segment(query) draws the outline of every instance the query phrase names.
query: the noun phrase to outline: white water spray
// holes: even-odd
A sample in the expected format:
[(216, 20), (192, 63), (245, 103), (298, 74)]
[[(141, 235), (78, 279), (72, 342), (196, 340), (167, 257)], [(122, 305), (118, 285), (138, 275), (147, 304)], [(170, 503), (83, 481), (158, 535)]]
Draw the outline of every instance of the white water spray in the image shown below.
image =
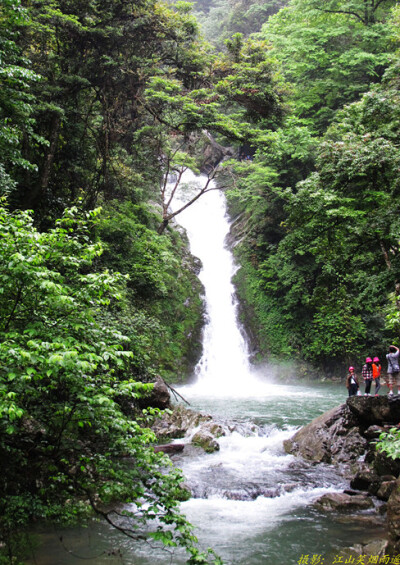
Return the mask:
[[(199, 277), (205, 288), (206, 320), (203, 337), (203, 354), (195, 370), (196, 382), (183, 388), (192, 395), (233, 396), (250, 396), (266, 394), (266, 384), (257, 379), (251, 369), (247, 344), (243, 331), (238, 322), (238, 306), (232, 281), (236, 268), (232, 254), (225, 244), (230, 225), (226, 209), (225, 197), (220, 190), (215, 189), (205, 194), (183, 212), (177, 216), (177, 220), (186, 230), (189, 238), (191, 253), (202, 260), (203, 267)], [(174, 210), (179, 209), (196, 187), (204, 186), (208, 177), (195, 175), (190, 171), (185, 171), (182, 181), (182, 188), (175, 198), (172, 204)], [(274, 386), (269, 383), (268, 388), (269, 395)]]

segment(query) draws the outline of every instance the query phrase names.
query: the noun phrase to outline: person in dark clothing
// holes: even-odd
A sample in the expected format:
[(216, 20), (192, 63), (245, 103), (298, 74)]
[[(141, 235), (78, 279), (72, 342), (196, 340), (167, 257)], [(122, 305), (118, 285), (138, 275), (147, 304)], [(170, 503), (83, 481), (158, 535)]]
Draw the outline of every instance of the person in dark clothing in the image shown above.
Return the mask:
[(348, 393), (349, 397), (352, 396), (357, 395), (359, 389), (359, 385), (357, 376), (356, 376), (354, 367), (350, 366), (346, 381), (346, 386), (348, 390)]
[(365, 361), (365, 363), (362, 369), (362, 378), (364, 379), (365, 387), (365, 396), (370, 396), (371, 385), (372, 383), (373, 378), (372, 359), (368, 356)]

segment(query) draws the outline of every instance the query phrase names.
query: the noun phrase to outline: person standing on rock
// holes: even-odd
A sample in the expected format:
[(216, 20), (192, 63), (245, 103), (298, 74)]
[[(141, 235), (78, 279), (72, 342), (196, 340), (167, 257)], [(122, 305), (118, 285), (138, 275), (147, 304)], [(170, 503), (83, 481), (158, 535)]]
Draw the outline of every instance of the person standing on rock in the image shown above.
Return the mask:
[(389, 351), (386, 356), (388, 364), (387, 371), (387, 384), (389, 388), (389, 395), (393, 395), (393, 389), (396, 385), (399, 392), (399, 378), (400, 367), (399, 366), (399, 348), (393, 345), (389, 346)]
[(359, 389), (359, 385), (357, 377), (355, 373), (355, 369), (351, 366), (348, 371), (349, 371), (347, 377), (346, 382), (346, 386), (348, 390), (348, 397), (357, 395), (358, 389)]
[(378, 357), (374, 357), (372, 365), (373, 377), (373, 378), (375, 385), (375, 396), (378, 396), (378, 393), (381, 387), (380, 381), (381, 369), (380, 361)]
[(372, 383), (373, 378), (372, 359), (369, 357), (367, 357), (363, 366), (362, 371), (362, 378), (364, 379), (365, 387), (365, 396), (370, 396), (371, 385)]

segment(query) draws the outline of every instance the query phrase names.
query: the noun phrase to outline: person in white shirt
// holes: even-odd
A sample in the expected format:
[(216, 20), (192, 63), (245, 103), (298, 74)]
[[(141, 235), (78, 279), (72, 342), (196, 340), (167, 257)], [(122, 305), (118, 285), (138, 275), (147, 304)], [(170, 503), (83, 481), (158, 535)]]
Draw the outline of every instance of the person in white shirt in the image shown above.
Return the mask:
[(389, 348), (389, 351), (386, 357), (388, 363), (387, 372), (387, 384), (389, 388), (389, 395), (393, 395), (393, 389), (396, 385), (399, 393), (400, 382), (399, 373), (400, 375), (399, 358), (400, 349), (392, 344)]

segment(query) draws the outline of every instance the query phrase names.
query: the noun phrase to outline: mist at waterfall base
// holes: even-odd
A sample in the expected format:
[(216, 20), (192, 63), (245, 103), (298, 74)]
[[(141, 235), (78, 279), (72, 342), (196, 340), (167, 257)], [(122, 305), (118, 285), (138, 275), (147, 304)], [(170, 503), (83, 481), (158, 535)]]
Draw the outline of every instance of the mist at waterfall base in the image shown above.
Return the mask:
[[(177, 221), (187, 231), (191, 253), (202, 261), (202, 268), (199, 277), (204, 286), (206, 311), (206, 320), (203, 338), (203, 353), (189, 385), (177, 386), (179, 393), (187, 399), (193, 408), (210, 414), (223, 425), (227, 435), (218, 439), (220, 451), (211, 455), (181, 456), (175, 462), (183, 471), (194, 497), (182, 505), (184, 512), (197, 527), (196, 533), (203, 544), (211, 546), (229, 563), (240, 565), (296, 564), (302, 554), (327, 554), (352, 544), (353, 527), (335, 525), (329, 517), (317, 513), (310, 503), (325, 492), (344, 490), (344, 483), (335, 470), (327, 466), (314, 467), (285, 453), (282, 441), (291, 437), (296, 429), (318, 415), (343, 402), (343, 388), (333, 385), (291, 385), (279, 383), (278, 369), (267, 365), (255, 368), (250, 365), (248, 345), (243, 330), (238, 322), (238, 305), (232, 280), (237, 267), (226, 242), (230, 227), (224, 194), (219, 190), (212, 190), (178, 216)], [(207, 179), (186, 172), (184, 180), (187, 184), (174, 205), (177, 210), (185, 200), (185, 192), (191, 192), (191, 185), (203, 186)]]
[[(206, 318), (203, 342), (203, 355), (188, 385), (176, 385), (177, 389), (190, 403), (190, 408), (212, 415), (225, 431), (225, 435), (217, 439), (221, 449), (209, 455), (191, 445), (191, 436), (174, 440), (185, 445), (183, 453), (173, 456), (173, 463), (182, 470), (193, 498), (181, 504), (182, 511), (194, 526), (201, 548), (212, 547), (229, 565), (296, 565), (305, 554), (316, 563), (333, 564), (337, 554), (354, 543), (366, 541), (377, 533), (377, 527), (361, 524), (352, 517), (339, 517), (319, 512), (311, 503), (323, 493), (341, 491), (348, 486), (332, 466), (322, 464), (317, 466), (285, 453), (283, 444), (299, 427), (325, 411), (344, 402), (347, 391), (343, 385), (317, 383), (303, 384), (280, 384), (276, 373), (268, 366), (254, 370), (249, 362), (249, 354), (245, 337), (237, 321), (237, 304), (231, 279), (236, 269), (231, 253), (224, 245), (229, 226), (224, 195), (218, 190), (212, 190), (178, 216), (177, 221), (187, 230), (192, 254), (200, 258), (204, 267), (199, 275), (205, 288)], [(182, 565), (187, 558), (182, 550), (167, 551), (125, 538), (104, 524), (96, 524), (87, 529), (63, 530), (61, 547), (58, 535), (47, 533), (46, 543), (36, 553), (30, 565), (79, 565), (83, 556), (87, 564), (162, 565)], [(202, 183), (205, 179), (186, 172), (185, 183)], [(184, 201), (188, 186), (174, 204), (177, 209)]]
[[(232, 279), (237, 269), (233, 255), (226, 242), (230, 229), (230, 220), (227, 214), (225, 194), (211, 183), (212, 189), (176, 217), (176, 221), (185, 229), (189, 240), (191, 253), (201, 260), (202, 267), (199, 276), (204, 288), (204, 299), (206, 311), (202, 342), (203, 348), (202, 356), (194, 370), (194, 374), (187, 385), (177, 385), (179, 392), (196, 404), (210, 403), (225, 404), (228, 397), (231, 408), (237, 403), (241, 406), (247, 399), (267, 401), (284, 397), (287, 405), (291, 397), (310, 396), (309, 388), (302, 391), (297, 386), (283, 385), (279, 380), (279, 366), (266, 363), (256, 366), (251, 366), (248, 343), (243, 329), (238, 319), (238, 303)], [(180, 190), (172, 201), (172, 210), (178, 210), (206, 183), (207, 177), (197, 176), (187, 169), (183, 176)]]

